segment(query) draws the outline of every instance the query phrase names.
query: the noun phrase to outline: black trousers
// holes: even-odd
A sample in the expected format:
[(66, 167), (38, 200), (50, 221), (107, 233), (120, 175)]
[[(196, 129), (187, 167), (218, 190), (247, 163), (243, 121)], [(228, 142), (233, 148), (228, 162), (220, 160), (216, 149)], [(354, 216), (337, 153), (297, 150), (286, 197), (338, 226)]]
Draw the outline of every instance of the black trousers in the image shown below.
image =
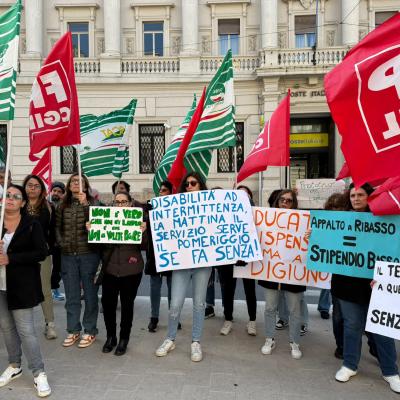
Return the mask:
[(116, 337), (116, 328), (117, 324), (116, 319), (116, 313), (118, 302), (118, 296), (120, 297), (121, 305), (121, 312), (120, 335), (120, 339), (129, 339), (132, 325), (134, 310), (134, 301), (136, 297), (138, 288), (140, 284), (142, 276), (142, 273), (135, 275), (131, 275), (124, 277), (118, 277), (108, 274), (104, 274), (102, 285), (102, 298), (103, 314), (107, 333), (107, 337)]
[(53, 249), (52, 258), (52, 264), (51, 285), (51, 289), (57, 289), (60, 287), (61, 275), (61, 250), (58, 246)]
[[(225, 265), (218, 267), (217, 266), (223, 299), (225, 321), (233, 321), (233, 316), (234, 298), (236, 286), (236, 278), (233, 277), (233, 265)], [(256, 321), (257, 303), (255, 285), (256, 281), (252, 279), (242, 279), (246, 298), (248, 313), (250, 321)]]

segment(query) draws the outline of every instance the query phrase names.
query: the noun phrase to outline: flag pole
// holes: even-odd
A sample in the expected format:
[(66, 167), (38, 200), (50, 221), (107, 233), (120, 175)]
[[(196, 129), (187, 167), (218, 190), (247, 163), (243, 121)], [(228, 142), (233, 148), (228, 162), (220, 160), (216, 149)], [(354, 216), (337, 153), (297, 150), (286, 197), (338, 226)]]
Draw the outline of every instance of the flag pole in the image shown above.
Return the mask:
[(262, 207), (262, 198), (263, 182), (263, 173), (262, 171), (258, 173), (259, 183), (259, 207)]
[(5, 176), (4, 181), (3, 194), (1, 206), (0, 222), (1, 236), (2, 239), (3, 235), (3, 226), (4, 224), (5, 210), (6, 194), (9, 181), (10, 160), (11, 152), (11, 140), (12, 134), (11, 134), (13, 127), (13, 122), (11, 119), (8, 123), (7, 136), (7, 151), (5, 169)]
[(79, 190), (81, 194), (83, 192), (82, 181), (82, 172), (80, 156), (80, 145), (78, 145), (77, 148), (77, 164), (78, 168), (79, 184)]
[(234, 149), (234, 189), (236, 189), (237, 185), (237, 149), (235, 144)]

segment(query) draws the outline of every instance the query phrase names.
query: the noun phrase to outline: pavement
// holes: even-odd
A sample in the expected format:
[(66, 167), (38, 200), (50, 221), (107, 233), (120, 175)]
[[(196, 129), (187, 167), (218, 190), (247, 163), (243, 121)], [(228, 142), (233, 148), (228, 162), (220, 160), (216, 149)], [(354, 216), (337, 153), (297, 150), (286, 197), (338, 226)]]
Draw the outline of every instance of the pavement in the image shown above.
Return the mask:
[[(257, 327), (258, 333), (256, 337), (249, 336), (245, 330), (247, 315), (245, 302), (239, 300), (235, 305), (233, 332), (227, 337), (218, 334), (223, 322), (221, 302), (217, 300), (216, 309), (217, 317), (206, 320), (202, 344), (204, 358), (201, 363), (190, 362), (191, 300), (186, 301), (181, 319), (183, 326), (176, 339), (176, 349), (163, 358), (155, 357), (154, 352), (166, 335), (167, 313), (167, 299), (162, 299), (160, 326), (156, 333), (148, 333), (147, 328), (150, 306), (148, 297), (141, 296), (136, 299), (133, 332), (126, 355), (120, 357), (100, 352), (106, 337), (103, 318), (99, 313), (99, 334), (96, 341), (91, 347), (84, 349), (73, 347), (65, 349), (61, 345), (65, 332), (65, 317), (64, 302), (55, 302), (54, 306), (59, 339), (49, 341), (43, 337), (43, 319), (41, 309), (37, 308), (35, 314), (46, 371), (53, 391), (50, 399), (69, 400), (145, 400), (237, 400), (318, 399), (375, 400), (384, 396), (386, 400), (399, 399), (382, 379), (376, 360), (368, 354), (365, 338), (358, 374), (347, 383), (337, 383), (333, 376), (342, 363), (333, 356), (335, 348), (330, 320), (322, 320), (314, 305), (309, 305), (310, 313), (309, 331), (300, 343), (303, 354), (302, 360), (293, 360), (290, 355), (287, 330), (276, 332), (277, 347), (270, 356), (261, 355), (260, 349), (264, 342), (263, 325), (263, 303), (258, 303)], [(31, 374), (24, 360), (22, 377), (0, 389), (0, 400), (24, 400), (37, 398)], [(7, 365), (7, 353), (0, 339), (0, 369), (5, 369)]]

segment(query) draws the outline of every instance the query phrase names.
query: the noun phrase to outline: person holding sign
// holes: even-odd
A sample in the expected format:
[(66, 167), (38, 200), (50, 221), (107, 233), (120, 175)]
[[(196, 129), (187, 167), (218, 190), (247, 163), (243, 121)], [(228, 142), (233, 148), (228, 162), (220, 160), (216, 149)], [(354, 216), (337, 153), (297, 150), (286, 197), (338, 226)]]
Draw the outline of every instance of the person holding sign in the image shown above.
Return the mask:
[[(195, 268), (180, 270), (173, 270), (172, 275), (171, 306), (169, 311), (168, 336), (156, 351), (156, 356), (160, 357), (165, 356), (175, 348), (175, 340), (181, 313), (190, 281), (192, 281), (193, 315), (191, 354), (191, 361), (196, 362), (201, 361), (203, 357), (200, 342), (204, 324), (206, 294), (211, 268)], [(207, 190), (206, 185), (198, 172), (189, 172), (183, 179), (179, 189), (179, 193)]]
[(40, 272), (40, 262), (46, 258), (48, 252), (46, 240), (39, 222), (21, 211), (28, 200), (26, 192), (22, 186), (12, 184), (7, 188), (6, 197), (4, 227), (4, 235), (0, 244), (0, 328), (2, 332), (8, 355), (9, 365), (0, 376), (0, 387), (7, 385), (10, 381), (22, 376), (21, 359), (23, 351), (34, 376), (34, 383), (39, 397), (45, 397), (50, 395), (51, 391), (44, 368), (39, 342), (34, 325), (34, 308), (44, 300), (42, 292)]
[[(287, 306), (289, 314), (289, 338), (292, 358), (299, 359), (303, 356), (299, 346), (300, 332), (302, 319), (301, 310), (301, 303), (306, 287), (298, 285), (283, 284), (267, 281), (258, 281), (259, 285), (265, 288), (265, 310), (264, 314), (265, 322), (265, 332), (266, 338), (264, 346), (261, 349), (262, 354), (267, 355), (271, 354), (276, 345), (275, 341), (276, 317), (281, 291), (286, 297)], [(294, 191), (289, 189), (281, 190), (274, 207), (280, 208), (297, 209), (298, 204), (296, 195)]]
[[(362, 340), (362, 336), (365, 329), (367, 315), (371, 294), (370, 279), (333, 274), (331, 285), (331, 291), (333, 296), (337, 298), (343, 318), (343, 366), (336, 372), (335, 379), (340, 382), (347, 382), (352, 376), (356, 375), (361, 354)], [(376, 351), (378, 360), (384, 380), (388, 382), (393, 391), (400, 393), (400, 378), (398, 374), (398, 368), (396, 363), (397, 357), (394, 339), (372, 333), (368, 333), (368, 338), (370, 343)], [(348, 196), (350, 205), (348, 210), (358, 212), (369, 212), (368, 197), (373, 191), (373, 188), (369, 184), (365, 184), (358, 188), (351, 184)]]
[[(102, 303), (104, 320), (107, 332), (107, 339), (102, 349), (103, 353), (110, 353), (117, 344), (116, 325), (116, 313), (118, 302), (118, 297), (120, 298), (121, 306), (120, 338), (114, 354), (120, 356), (126, 353), (131, 331), (134, 311), (134, 303), (141, 280), (144, 263), (141, 252), (141, 245), (123, 242), (120, 244), (113, 244), (103, 245), (102, 258)], [(133, 202), (129, 193), (125, 192), (120, 192), (115, 195), (113, 205), (117, 207), (121, 207), (125, 208), (133, 206)], [(142, 232), (146, 229), (144, 222), (142, 225)]]
[[(88, 179), (83, 175), (80, 182), (79, 174), (72, 174), (66, 185), (66, 193), (60, 206), (56, 212), (56, 238), (61, 250), (61, 271), (65, 289), (66, 301), (65, 307), (67, 312), (67, 336), (63, 342), (63, 347), (70, 347), (80, 339), (80, 333), (82, 329), (81, 318), (81, 284), (82, 282), (85, 306), (83, 321), (84, 333), (77, 347), (85, 348), (91, 345), (95, 340), (97, 332), (98, 302), (98, 288), (94, 283), (94, 279), (100, 259), (97, 246), (88, 243), (88, 237), (86, 223), (89, 219), (89, 205), (98, 205), (90, 194), (90, 187)], [(80, 189), (80, 183), (82, 187), (82, 193)]]

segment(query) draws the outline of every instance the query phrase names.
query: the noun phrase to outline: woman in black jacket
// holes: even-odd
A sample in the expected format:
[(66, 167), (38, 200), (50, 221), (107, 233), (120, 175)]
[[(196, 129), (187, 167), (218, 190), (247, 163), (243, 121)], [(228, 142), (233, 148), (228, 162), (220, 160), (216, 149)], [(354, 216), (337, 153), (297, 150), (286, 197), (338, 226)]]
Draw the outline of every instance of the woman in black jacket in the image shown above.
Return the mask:
[(54, 318), (53, 303), (51, 287), (52, 262), (51, 257), (55, 242), (55, 208), (46, 200), (46, 189), (44, 183), (40, 177), (35, 175), (27, 175), (23, 181), (23, 185), (28, 197), (28, 202), (25, 204), (24, 211), (32, 217), (38, 220), (41, 225), (49, 250), (49, 254), (41, 264), (41, 281), (44, 300), (41, 304), (43, 313), (45, 320), (45, 326), (44, 333), (47, 339), (57, 339), (57, 334), (55, 329)]
[(11, 184), (7, 190), (4, 225), (4, 235), (0, 244), (0, 324), (8, 354), (9, 365), (0, 377), (0, 387), (7, 385), (10, 381), (22, 375), (21, 363), (22, 347), (28, 362), (28, 367), (33, 371), (34, 383), (40, 398), (50, 395), (51, 391), (45, 372), (38, 339), (34, 327), (34, 312), (33, 308), (43, 301), (40, 273), (40, 263), (47, 257), (47, 245), (43, 232), (39, 223), (21, 211), (27, 201), (27, 196), (23, 187)]

